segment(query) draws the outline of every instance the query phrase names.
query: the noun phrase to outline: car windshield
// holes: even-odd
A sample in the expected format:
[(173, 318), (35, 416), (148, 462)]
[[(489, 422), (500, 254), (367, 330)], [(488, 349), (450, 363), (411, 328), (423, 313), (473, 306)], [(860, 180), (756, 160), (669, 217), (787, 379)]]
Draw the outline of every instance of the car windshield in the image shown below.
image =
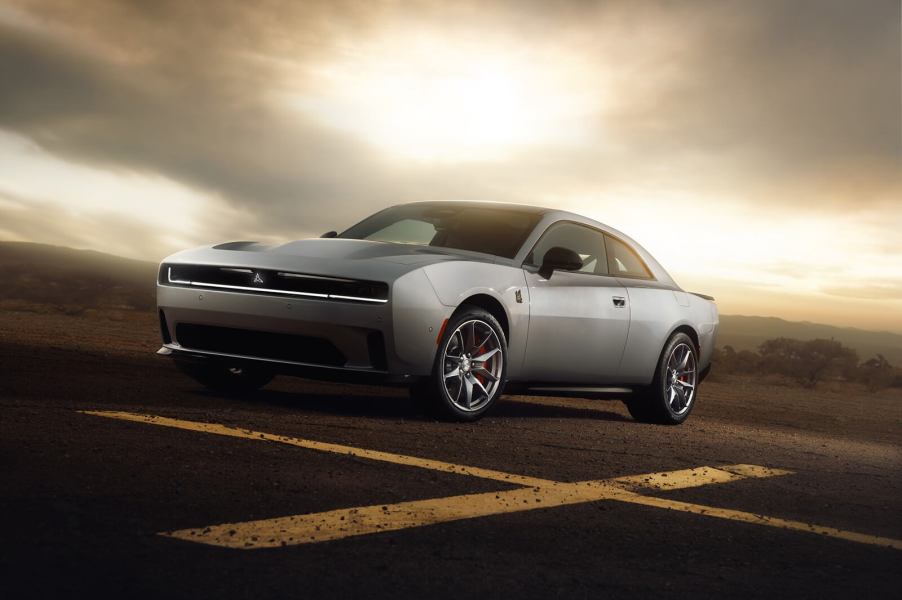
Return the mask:
[(511, 208), (445, 204), (412, 204), (389, 208), (371, 216), (339, 235), (340, 238), (367, 240), (440, 247), (485, 253), (507, 258), (513, 258), (542, 216), (538, 211)]

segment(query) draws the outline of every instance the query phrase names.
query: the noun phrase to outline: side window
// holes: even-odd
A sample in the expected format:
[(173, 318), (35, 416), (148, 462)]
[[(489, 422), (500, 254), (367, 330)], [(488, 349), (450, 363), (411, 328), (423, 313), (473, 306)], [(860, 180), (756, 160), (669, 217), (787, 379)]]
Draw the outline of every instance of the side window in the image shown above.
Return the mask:
[(547, 251), (553, 247), (559, 246), (570, 249), (577, 253), (583, 261), (583, 266), (577, 271), (588, 273), (607, 275), (607, 260), (604, 236), (601, 232), (578, 224), (566, 222), (552, 225), (543, 235), (526, 258), (524, 264), (540, 267)]
[(632, 248), (621, 241), (612, 237), (606, 235), (607, 256), (609, 273), (612, 275), (633, 278), (648, 279), (652, 279), (652, 276), (643, 262)]

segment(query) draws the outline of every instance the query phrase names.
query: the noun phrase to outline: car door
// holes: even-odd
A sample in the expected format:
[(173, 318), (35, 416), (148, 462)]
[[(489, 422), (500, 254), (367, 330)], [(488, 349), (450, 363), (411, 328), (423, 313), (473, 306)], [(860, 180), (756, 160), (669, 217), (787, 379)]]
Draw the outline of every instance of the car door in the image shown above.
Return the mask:
[[(531, 381), (570, 383), (607, 383), (615, 380), (627, 338), (630, 320), (630, 308), (626, 290), (615, 277), (608, 276), (608, 264), (603, 233), (591, 227), (569, 221), (552, 224), (525, 259), (523, 267), (529, 291), (530, 315), (523, 374)], [(552, 273), (539, 272), (546, 251), (557, 246), (572, 250), (580, 256), (584, 266), (574, 271), (557, 270)]]
[(630, 306), (631, 328), (618, 373), (618, 382), (623, 384), (638, 383), (649, 383), (654, 373), (658, 359), (674, 322), (678, 320), (680, 309), (690, 306), (686, 292), (674, 291), (671, 286), (655, 281), (650, 271), (637, 252), (626, 242), (606, 233), (606, 246), (609, 274), (617, 279), (625, 288)]

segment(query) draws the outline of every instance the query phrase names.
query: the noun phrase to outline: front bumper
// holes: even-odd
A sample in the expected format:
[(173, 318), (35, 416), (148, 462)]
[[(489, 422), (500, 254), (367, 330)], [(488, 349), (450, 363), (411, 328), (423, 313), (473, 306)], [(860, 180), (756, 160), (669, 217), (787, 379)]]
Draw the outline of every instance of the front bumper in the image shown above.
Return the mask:
[(412, 376), (396, 375), (371, 369), (334, 368), (290, 362), (262, 359), (250, 356), (197, 351), (174, 347), (170, 344), (162, 346), (155, 354), (183, 362), (200, 363), (214, 361), (224, 361), (239, 366), (243, 363), (265, 364), (273, 373), (334, 382), (379, 385), (410, 385)]
[(301, 298), (289, 298), (256, 294), (173, 286), (158, 284), (157, 293), (163, 349), (182, 357), (188, 356), (263, 361), (280, 370), (314, 370), (325, 374), (370, 376), (386, 381), (405, 381), (431, 373), (436, 345), (435, 336), (448, 309), (439, 303), (429, 283), (421, 273), (411, 273), (395, 282), (401, 293), (396, 296), (399, 300), (377, 305)]

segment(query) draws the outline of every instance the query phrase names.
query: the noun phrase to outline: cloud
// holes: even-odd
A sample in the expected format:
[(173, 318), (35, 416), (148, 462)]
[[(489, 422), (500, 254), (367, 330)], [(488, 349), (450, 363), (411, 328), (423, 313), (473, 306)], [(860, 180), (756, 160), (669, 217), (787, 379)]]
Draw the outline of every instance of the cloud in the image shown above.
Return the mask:
[(145, 224), (119, 214), (104, 213), (68, 214), (62, 211), (57, 203), (13, 194), (8, 191), (0, 190), (0, 239), (6, 240), (45, 243), (81, 249), (95, 249), (97, 245), (97, 232), (114, 231), (118, 234), (105, 242), (105, 250), (116, 255), (133, 258), (157, 260), (167, 254), (162, 249), (171, 246), (165, 238), (167, 232), (148, 228)]
[[(259, 49), (235, 46), (231, 35), (251, 44), (267, 38), (266, 19), (259, 32), (246, 25), (240, 30), (208, 31), (212, 24), (192, 29), (190, 14), (176, 37), (168, 27), (153, 28), (139, 20), (134, 49), (109, 48), (117, 39), (90, 37), (91, 44), (49, 28), (30, 32), (6, 27), (0, 34), (0, 72), (7, 83), (0, 99), (0, 127), (26, 135), (46, 149), (67, 159), (108, 169), (161, 174), (218, 195), (250, 216), (234, 229), (271, 231), (290, 236), (302, 225), (305, 231), (341, 227), (386, 204), (432, 197), (478, 197), (479, 189), (458, 172), (424, 166), (398, 176), (371, 148), (346, 133), (331, 130), (271, 103), (267, 94), (281, 67), (259, 58)], [(97, 19), (95, 36), (128, 30), (134, 15), (112, 17), (105, 14)], [(171, 48), (146, 55), (148, 47)], [(171, 18), (176, 24), (182, 19), (177, 8)], [(328, 204), (328, 215), (319, 209)]]
[(888, 282), (885, 284), (878, 284), (866, 285), (854, 287), (850, 286), (844, 287), (831, 287), (824, 289), (824, 293), (848, 298), (870, 300), (890, 300), (898, 302), (902, 299), (902, 283), (898, 282)]
[(221, 88), (185, 81), (186, 90), (174, 83), (149, 85), (142, 71), (114, 66), (66, 47), (23, 36), (4, 35), (0, 44), (0, 70), (15, 84), (0, 98), (0, 125), (25, 134), (47, 149), (69, 159), (110, 169), (158, 173), (220, 194), (241, 208), (266, 206), (258, 214), (271, 217), (273, 223), (285, 222), (292, 209), (310, 214), (312, 204), (346, 186), (348, 171), (368, 179), (360, 156), (365, 152), (348, 139), (326, 134), (311, 125), (278, 118), (252, 93), (229, 96)]
[(502, 183), (513, 170), (532, 187), (547, 187), (547, 181), (598, 182), (598, 171), (613, 178), (676, 180), (685, 185), (734, 189), (738, 181), (762, 188), (761, 203), (782, 195), (784, 184), (811, 190), (801, 198), (809, 203), (852, 202), (846, 191), (858, 189), (853, 202), (868, 202), (899, 182), (899, 4), (873, 1), (865, 6), (820, 2), (698, 2), (672, 6), (652, 2), (605, 6), (574, 2), (548, 9), (543, 3), (503, 5), (423, 3), (403, 8), (387, 3), (218, 3), (215, 11), (180, 2), (110, 4), (51, 2), (26, 5), (34, 28), (6, 26), (0, 35), (0, 68), (5, 83), (0, 106), (0, 126), (28, 135), (49, 149), (74, 159), (123, 168), (155, 171), (215, 190), (241, 206), (260, 204), (273, 211), (275, 224), (319, 201), (376, 204), (412, 188), (420, 196), (427, 186), (456, 195), (473, 195), (454, 182), (465, 176), (492, 189), (491, 175), (477, 169), (388, 167), (360, 140), (268, 103), (268, 93), (289, 75), (303, 92), (307, 67), (389, 24), (400, 22), (427, 34), (447, 36), (450, 43), (473, 31), (513, 46), (542, 43), (595, 59), (589, 65), (607, 73), (614, 90), (587, 89), (580, 92), (599, 95), (599, 114), (593, 116), (603, 140), (565, 149), (552, 157), (540, 149), (496, 170)]
[[(128, 3), (33, 0), (0, 7), (0, 129), (33, 141), (52, 157), (126, 179), (164, 180), (207, 203), (207, 219), (192, 229), (192, 243), (231, 238), (303, 236), (343, 227), (387, 204), (426, 199), (478, 199), (560, 205), (632, 227), (630, 233), (663, 249), (677, 247), (675, 271), (693, 272), (697, 264), (711, 264), (713, 272), (727, 273), (736, 261), (722, 250), (712, 253), (710, 236), (703, 230), (681, 240), (678, 229), (664, 227), (670, 218), (690, 228), (701, 219), (742, 240), (771, 239), (767, 221), (805, 223), (871, 220), (865, 229), (872, 244), (840, 269), (851, 273), (859, 262), (880, 263), (880, 244), (897, 251), (893, 240), (902, 226), (902, 152), (900, 4), (893, 0), (852, 3), (836, 0), (700, 0), (682, 3), (638, 2), (301, 2), (224, 0), (211, 5), (168, 0)], [(497, 158), (454, 161), (398, 160), (360, 132), (320, 77), (325, 68), (344, 68), (354, 76), (382, 59), (386, 73), (404, 72), (412, 62), (412, 49), (433, 47), (448, 56), (503, 57), (536, 66), (523, 72), (525, 106), (531, 88), (567, 97), (561, 120), (535, 119), (577, 132), (566, 139), (527, 144)], [(176, 244), (154, 232), (157, 222), (125, 218), (115, 209), (82, 213), (99, 249), (123, 248), (128, 237), (162, 253)], [(74, 193), (54, 198), (8, 186), (1, 233), (23, 239), (39, 234), (37, 210), (80, 202)], [(807, 256), (778, 267), (790, 282), (808, 270), (814, 258)], [(772, 259), (755, 263), (754, 241), (742, 250), (744, 270), (773, 268)], [(567, 73), (566, 81), (529, 81), (530, 74)], [(357, 106), (366, 108), (373, 89), (355, 88)], [(146, 197), (123, 188), (122, 203), (147, 203)], [(59, 228), (58, 239), (80, 244), (78, 233)], [(49, 160), (36, 179), (59, 176)], [(287, 94), (304, 99), (300, 109), (283, 101)], [(417, 60), (428, 65), (431, 54), (423, 51)]]

